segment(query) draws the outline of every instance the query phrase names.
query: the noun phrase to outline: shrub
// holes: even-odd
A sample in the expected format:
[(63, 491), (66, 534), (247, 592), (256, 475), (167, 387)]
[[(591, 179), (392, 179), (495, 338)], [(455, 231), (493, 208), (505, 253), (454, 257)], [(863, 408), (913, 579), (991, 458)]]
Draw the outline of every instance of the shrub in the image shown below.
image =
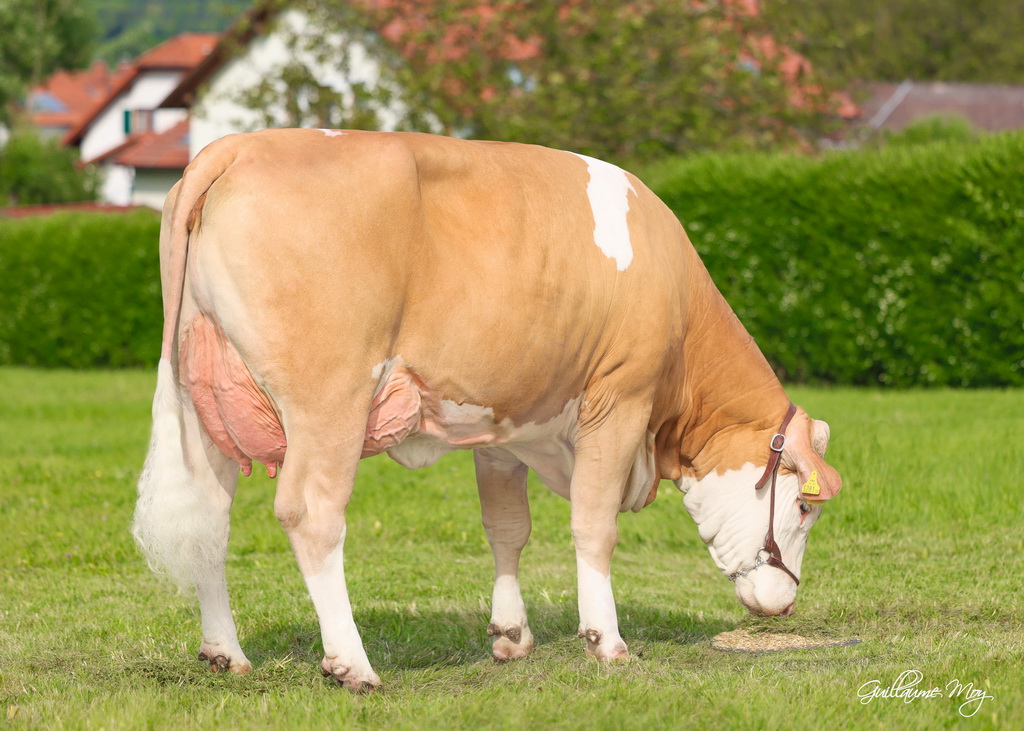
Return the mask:
[[(711, 156), (670, 162), (644, 176), (682, 220), (715, 281), (784, 380), (823, 383), (905, 386), (924, 385), (997, 386), (1024, 385), (1024, 175), (1024, 133), (985, 137), (969, 143), (944, 142), (829, 155), (818, 159), (783, 156)], [(0, 364), (85, 367), (151, 366), (158, 358), (162, 318), (158, 266), (158, 215), (147, 211), (128, 215), (70, 214), (0, 223)]]
[(159, 354), (162, 319), (160, 296), (158, 242), (159, 216), (153, 212), (139, 211), (128, 214), (94, 213), (66, 213), (43, 217), (0, 221), (0, 270), (4, 276), (4, 286), (0, 288), (0, 364), (57, 367), (118, 367), (156, 364)]
[(18, 127), (0, 150), (0, 205), (11, 204), (25, 205), (95, 200), (97, 188), (97, 173), (92, 167), (81, 168), (77, 165), (78, 159), (75, 152), (59, 145), (56, 140), (41, 139), (33, 128)]
[(969, 142), (976, 137), (977, 133), (967, 119), (956, 115), (935, 115), (913, 122), (899, 132), (883, 132), (880, 136), (880, 143), (889, 146), (908, 146), (939, 142), (964, 143)]
[(650, 172), (654, 189), (679, 216), (717, 284), (782, 377), (787, 380), (849, 384), (995, 386), (1024, 385), (1024, 247), (1024, 133), (984, 137), (972, 143), (944, 142), (829, 155), (818, 159), (783, 156), (707, 157), (670, 163)]

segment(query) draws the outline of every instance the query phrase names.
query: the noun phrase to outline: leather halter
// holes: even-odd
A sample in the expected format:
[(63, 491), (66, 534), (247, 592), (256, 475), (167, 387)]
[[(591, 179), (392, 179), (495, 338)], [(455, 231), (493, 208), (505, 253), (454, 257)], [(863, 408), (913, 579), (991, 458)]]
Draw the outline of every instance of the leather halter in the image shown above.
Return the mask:
[[(762, 548), (758, 550), (754, 565), (748, 569), (737, 571), (727, 577), (734, 582), (739, 577), (745, 576), (762, 565), (768, 565), (781, 570), (790, 576), (796, 584), (800, 585), (800, 580), (783, 562), (780, 549), (774, 538), (774, 515), (776, 491), (776, 479), (781, 460), (781, 456), (786, 442), (785, 432), (789, 424), (796, 413), (796, 406), (790, 402), (789, 409), (777, 433), (773, 435), (770, 444), (771, 453), (763, 475), (755, 485), (755, 491), (763, 488), (770, 478), (771, 482), (769, 499), (770, 509), (768, 530)], [(762, 550), (768, 554), (768, 559), (761, 559)]]

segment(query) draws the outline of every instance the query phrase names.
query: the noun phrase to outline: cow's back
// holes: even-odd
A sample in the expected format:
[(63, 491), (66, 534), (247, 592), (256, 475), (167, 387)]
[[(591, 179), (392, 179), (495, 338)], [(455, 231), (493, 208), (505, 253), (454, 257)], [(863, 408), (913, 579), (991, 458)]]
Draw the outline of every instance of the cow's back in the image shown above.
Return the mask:
[[(329, 135), (317, 130), (282, 130), (243, 136), (232, 165), (209, 190), (193, 245), (190, 287), (197, 309), (211, 313), (268, 392), (295, 390), (295, 380), (326, 386), (352, 372), (378, 373), (389, 364), (400, 361), (444, 400), (490, 408), (497, 419), (523, 423), (550, 419), (585, 389), (612, 377), (617, 389), (649, 389), (656, 382), (683, 327), (682, 281), (687, 260), (684, 234), (673, 216), (639, 180), (610, 166), (595, 173), (586, 159), (565, 152), (518, 144), (461, 141), (428, 135), (351, 132)], [(598, 245), (596, 217), (622, 216), (629, 259)], [(594, 201), (592, 175), (622, 176), (622, 199)]]
[(576, 395), (593, 380), (629, 361), (638, 371), (657, 369), (672, 327), (679, 327), (679, 281), (672, 275), (682, 267), (681, 247), (664, 249), (665, 242), (681, 243), (674, 217), (661, 215), (664, 207), (636, 178), (612, 168), (633, 190), (607, 202), (600, 215), (620, 216), (631, 240), (620, 244), (632, 252), (628, 266), (604, 253), (595, 241), (595, 216), (588, 193), (590, 178), (586, 161), (572, 154), (539, 147), (505, 143), (469, 142), (419, 135), (407, 137), (417, 158), (424, 209), (428, 223), (425, 239), (430, 269), (415, 272), (408, 288), (415, 301), (432, 304), (411, 310), (404, 319), (396, 353), (430, 354), (443, 342), (443, 358), (429, 365), (443, 379), (448, 371), (462, 374), (461, 395), (473, 400), (475, 389), (486, 387), (492, 408), (517, 420), (532, 421), (546, 413), (522, 412), (524, 394), (536, 394), (541, 412), (557, 413), (570, 390)]

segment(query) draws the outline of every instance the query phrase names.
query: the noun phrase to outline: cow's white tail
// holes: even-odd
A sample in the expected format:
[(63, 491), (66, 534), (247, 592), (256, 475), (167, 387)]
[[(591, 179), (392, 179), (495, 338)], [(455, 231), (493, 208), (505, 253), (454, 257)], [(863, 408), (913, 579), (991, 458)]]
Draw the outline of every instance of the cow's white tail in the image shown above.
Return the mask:
[(182, 587), (191, 586), (196, 577), (204, 575), (211, 567), (223, 561), (227, 548), (228, 533), (222, 517), (211, 509), (210, 499), (188, 467), (184, 447), (182, 408), (177, 384), (169, 361), (161, 359), (153, 405), (153, 425), (149, 450), (138, 485), (138, 497), (133, 528), (133, 534), (143, 551), (151, 568), (155, 571), (169, 576)]
[(161, 228), (161, 276), (163, 291), (164, 321), (161, 355), (152, 412), (153, 424), (149, 450), (138, 485), (138, 497), (132, 532), (154, 571), (168, 575), (183, 587), (208, 574), (212, 567), (223, 566), (228, 541), (228, 523), (224, 514), (218, 511), (190, 467), (184, 431), (184, 409), (191, 409), (191, 404), (183, 404), (172, 364), (176, 351), (174, 346), (181, 309), (190, 232), (197, 223), (205, 195), (213, 184), (234, 161), (236, 152), (234, 140), (226, 138), (203, 150), (187, 168), (181, 182), (174, 187), (165, 204)]

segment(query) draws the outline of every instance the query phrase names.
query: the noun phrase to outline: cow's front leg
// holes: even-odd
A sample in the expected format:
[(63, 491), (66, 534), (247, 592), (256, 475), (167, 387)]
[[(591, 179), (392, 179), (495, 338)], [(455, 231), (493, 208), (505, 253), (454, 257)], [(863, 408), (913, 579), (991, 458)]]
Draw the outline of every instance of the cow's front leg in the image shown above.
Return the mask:
[(618, 538), (617, 521), (624, 485), (640, 442), (637, 436), (639, 417), (630, 419), (628, 412), (617, 420), (606, 419), (603, 424), (577, 441), (576, 460), (570, 488), (572, 534), (575, 546), (578, 572), (579, 636), (585, 639), (587, 654), (602, 661), (629, 659), (628, 649), (620, 634), (611, 582), (611, 557)]
[(345, 535), (345, 512), (353, 487), (361, 439), (356, 451), (325, 443), (312, 450), (306, 440), (289, 435), (289, 445), (275, 500), (275, 513), (287, 533), (318, 615), (325, 655), (321, 664), (321, 672), (352, 692), (364, 692), (377, 688), (381, 681), (370, 665), (353, 617), (345, 580), (343, 548)]
[(474, 451), (474, 455), (484, 528), (495, 559), (495, 580), (493, 592), (491, 618), (486, 632), (493, 638), (492, 653), (495, 660), (501, 662), (522, 657), (532, 651), (534, 643), (518, 581), (519, 557), (531, 533), (531, 520), (526, 489), (528, 467), (504, 449), (493, 448)]

